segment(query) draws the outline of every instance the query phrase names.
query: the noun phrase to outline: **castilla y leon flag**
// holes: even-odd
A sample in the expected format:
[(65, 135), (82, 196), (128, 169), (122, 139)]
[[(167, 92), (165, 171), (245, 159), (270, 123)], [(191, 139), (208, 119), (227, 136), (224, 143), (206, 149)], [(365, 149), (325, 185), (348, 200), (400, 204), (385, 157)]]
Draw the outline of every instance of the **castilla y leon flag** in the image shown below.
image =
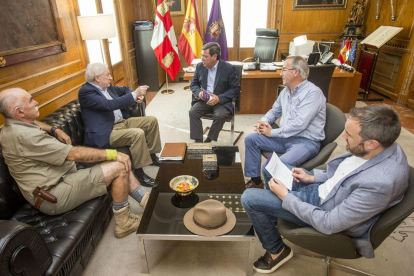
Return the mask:
[(163, 0), (158, 0), (154, 25), (154, 30), (151, 42), (151, 46), (153, 49), (157, 59), (160, 64), (166, 71), (173, 81), (177, 75), (180, 68), (180, 63), (178, 54), (178, 50), (176, 38), (169, 10), (167, 3)]
[(195, 58), (201, 59), (201, 50), (203, 45), (203, 41), (201, 36), (200, 27), (198, 19), (195, 0), (188, 0), (188, 4), (184, 21), (183, 26), (182, 32), (179, 39), (178, 47), (186, 61), (189, 66)]
[(221, 59), (226, 60), (228, 59), (228, 55), (227, 42), (224, 24), (221, 13), (220, 4), (220, 0), (214, 0), (211, 11), (204, 39), (206, 43), (209, 42), (215, 42), (219, 43), (221, 50)]

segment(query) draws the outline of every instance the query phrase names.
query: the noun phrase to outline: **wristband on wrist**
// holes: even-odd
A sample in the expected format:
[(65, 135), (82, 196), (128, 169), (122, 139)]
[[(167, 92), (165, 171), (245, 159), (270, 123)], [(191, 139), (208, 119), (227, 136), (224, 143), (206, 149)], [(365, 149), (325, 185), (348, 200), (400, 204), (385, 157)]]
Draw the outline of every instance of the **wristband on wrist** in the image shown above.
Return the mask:
[(113, 149), (106, 149), (106, 160), (109, 161), (116, 161), (117, 159), (117, 151)]

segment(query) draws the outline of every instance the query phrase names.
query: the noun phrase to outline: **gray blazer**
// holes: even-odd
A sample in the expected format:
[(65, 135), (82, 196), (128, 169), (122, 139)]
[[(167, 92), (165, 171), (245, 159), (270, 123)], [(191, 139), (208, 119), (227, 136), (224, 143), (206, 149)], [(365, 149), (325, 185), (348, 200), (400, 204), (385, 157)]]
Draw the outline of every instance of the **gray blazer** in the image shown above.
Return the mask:
[[(343, 178), (331, 191), (319, 207), (303, 202), (292, 194), (288, 194), (283, 201), (283, 208), (294, 214), (300, 219), (322, 233), (329, 234), (337, 233), (342, 231), (352, 237), (358, 252), (366, 258), (374, 258), (374, 250), (370, 241), (370, 230), (383, 211), (400, 202), (408, 186), (409, 165), (406, 157), (399, 144), (395, 143)], [(347, 153), (331, 160), (327, 165), (326, 171), (320, 170), (314, 170), (315, 176), (315, 182), (321, 184), (333, 176), (340, 163), (351, 154)]]

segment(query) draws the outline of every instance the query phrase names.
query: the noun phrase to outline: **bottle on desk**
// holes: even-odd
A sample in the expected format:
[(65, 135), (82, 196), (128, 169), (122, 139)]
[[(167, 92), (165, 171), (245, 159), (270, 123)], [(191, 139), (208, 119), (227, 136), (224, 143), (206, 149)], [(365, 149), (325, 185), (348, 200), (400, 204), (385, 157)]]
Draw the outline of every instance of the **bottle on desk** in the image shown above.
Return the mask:
[(256, 70), (260, 70), (260, 61), (259, 56), (256, 61)]

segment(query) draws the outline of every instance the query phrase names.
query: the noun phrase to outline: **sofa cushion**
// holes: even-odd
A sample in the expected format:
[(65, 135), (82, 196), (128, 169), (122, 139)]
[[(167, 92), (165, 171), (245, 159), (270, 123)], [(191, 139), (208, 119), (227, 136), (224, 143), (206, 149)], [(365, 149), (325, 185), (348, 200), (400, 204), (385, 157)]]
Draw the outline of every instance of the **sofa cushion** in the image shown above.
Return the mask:
[(82, 251), (82, 244), (77, 245), (83, 241), (85, 235), (90, 236), (86, 238), (90, 241), (92, 233), (86, 233), (91, 224), (99, 223), (99, 214), (102, 208), (110, 209), (111, 201), (110, 193), (86, 202), (73, 210), (63, 214), (54, 216), (46, 215), (33, 208), (30, 204), (26, 203), (9, 219), (25, 223), (35, 228), (41, 235), (44, 240), (53, 259), (52, 265), (45, 274), (54, 275), (59, 268), (66, 262), (68, 257), (72, 255), (75, 248), (81, 255)]

